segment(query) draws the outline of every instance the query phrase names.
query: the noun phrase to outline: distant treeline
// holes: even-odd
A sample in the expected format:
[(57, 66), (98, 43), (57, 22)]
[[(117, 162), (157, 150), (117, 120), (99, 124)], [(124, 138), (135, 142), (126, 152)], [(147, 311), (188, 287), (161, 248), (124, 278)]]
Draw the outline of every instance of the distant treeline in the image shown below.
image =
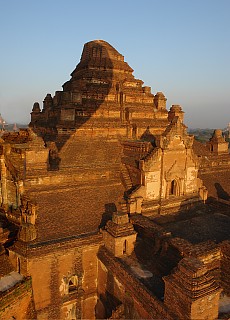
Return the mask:
[[(203, 143), (207, 142), (212, 137), (214, 130), (214, 129), (207, 128), (205, 129), (201, 129), (197, 128), (199, 129), (188, 129), (189, 134), (190, 134), (194, 135), (195, 139)], [(225, 136), (226, 140), (226, 141), (230, 142), (229, 132), (223, 130), (223, 135)]]

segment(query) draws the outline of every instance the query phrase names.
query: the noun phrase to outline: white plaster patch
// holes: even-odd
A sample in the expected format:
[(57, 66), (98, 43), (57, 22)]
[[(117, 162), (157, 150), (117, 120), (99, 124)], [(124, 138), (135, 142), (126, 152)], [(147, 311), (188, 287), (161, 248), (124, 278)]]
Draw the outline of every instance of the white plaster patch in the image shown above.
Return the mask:
[(114, 278), (115, 281), (119, 289), (122, 290), (123, 286), (122, 285), (117, 279), (118, 278)]
[(68, 292), (66, 280), (65, 282), (63, 278), (61, 281), (61, 286), (60, 284), (59, 290), (61, 294), (62, 295), (67, 293)]
[(66, 312), (65, 319), (67, 320), (71, 320), (69, 319), (73, 320), (76, 319), (76, 303), (74, 303), (72, 304), (66, 305), (67, 310)]
[(150, 182), (152, 183), (147, 183), (146, 188), (146, 195), (148, 199), (154, 199), (158, 197), (159, 195), (159, 182)]
[(197, 176), (197, 169), (196, 171), (195, 167), (189, 167), (187, 170), (187, 180), (194, 180)]
[(141, 267), (135, 266), (131, 266), (131, 268), (135, 273), (138, 277), (143, 278), (149, 278), (153, 276), (153, 275), (150, 271), (139, 268)]
[(108, 272), (108, 271), (104, 264), (102, 263), (100, 263), (101, 267), (103, 271)]
[(0, 279), (0, 291), (3, 292), (11, 288), (16, 284), (22, 281), (23, 280), (23, 276), (18, 273), (14, 271), (5, 276)]

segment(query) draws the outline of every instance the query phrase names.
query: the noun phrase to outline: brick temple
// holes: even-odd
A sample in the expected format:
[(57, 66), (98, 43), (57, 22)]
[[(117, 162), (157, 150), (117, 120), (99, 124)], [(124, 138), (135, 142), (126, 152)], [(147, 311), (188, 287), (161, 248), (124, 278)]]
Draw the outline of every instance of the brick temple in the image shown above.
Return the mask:
[(200, 143), (187, 133), (182, 107), (176, 103), (167, 110), (165, 96), (162, 92), (152, 93), (151, 89), (133, 75), (133, 70), (118, 51), (102, 39), (85, 43), (80, 61), (72, 73), (70, 80), (64, 83), (62, 91), (56, 91), (53, 96), (49, 93), (45, 96), (42, 107), (36, 101), (33, 106), (29, 128), (13, 132), (3, 132), (0, 139), (1, 160), (0, 165), (1, 175), (0, 196), (1, 204), (0, 227), (0, 318), (5, 319), (200, 319), (228, 319), (230, 311), (230, 219), (229, 215), (230, 195), (230, 159), (228, 145), (219, 129), (215, 130), (211, 139), (206, 145)]

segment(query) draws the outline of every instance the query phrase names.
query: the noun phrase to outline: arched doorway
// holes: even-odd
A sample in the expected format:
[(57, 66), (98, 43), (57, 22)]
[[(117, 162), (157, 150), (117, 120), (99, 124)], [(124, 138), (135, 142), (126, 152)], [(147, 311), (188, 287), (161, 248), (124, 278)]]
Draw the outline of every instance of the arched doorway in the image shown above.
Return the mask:
[(170, 185), (169, 194), (171, 195), (178, 196), (179, 194), (179, 188), (177, 180), (176, 181), (175, 179), (171, 181)]

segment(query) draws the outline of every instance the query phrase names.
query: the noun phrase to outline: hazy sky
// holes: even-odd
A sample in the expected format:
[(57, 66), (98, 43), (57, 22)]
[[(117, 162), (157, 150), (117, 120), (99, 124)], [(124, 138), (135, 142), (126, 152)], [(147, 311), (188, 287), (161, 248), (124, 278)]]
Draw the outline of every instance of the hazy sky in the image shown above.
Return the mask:
[(9, 122), (18, 122), (29, 123), (33, 102), (38, 101), (42, 107), (42, 101), (47, 93), (54, 95), (55, 91), (62, 90), (62, 84), (70, 79), (70, 74), (79, 62), (84, 43), (97, 39), (102, 39), (108, 42), (119, 51), (134, 70), (134, 76), (144, 81), (145, 85), (152, 87), (152, 92), (163, 91), (167, 98), (167, 109), (173, 104), (181, 104), (185, 113), (185, 121), (186, 125), (193, 128), (198, 127), (224, 128), (230, 120), (230, 60), (230, 0), (115, 0), (0, 0), (0, 113)]

